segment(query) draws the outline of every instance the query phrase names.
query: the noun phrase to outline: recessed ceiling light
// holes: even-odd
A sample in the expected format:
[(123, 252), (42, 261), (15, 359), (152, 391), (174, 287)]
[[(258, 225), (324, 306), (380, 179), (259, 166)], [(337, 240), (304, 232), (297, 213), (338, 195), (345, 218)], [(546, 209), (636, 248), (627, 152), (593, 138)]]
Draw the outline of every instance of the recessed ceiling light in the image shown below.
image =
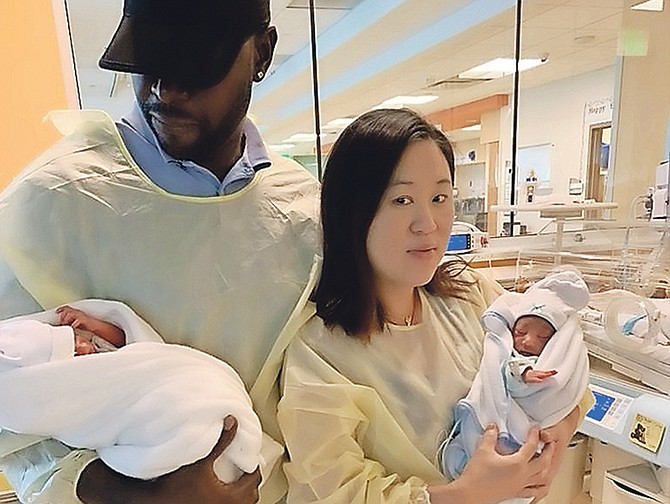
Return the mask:
[(410, 95), (400, 95), (387, 100), (386, 100), (376, 107), (377, 108), (389, 107), (392, 108), (398, 108), (410, 105), (420, 105), (432, 102), (439, 97), (435, 95), (418, 95), (414, 96)]
[(316, 140), (316, 134), (312, 133), (296, 133), (284, 141), (284, 143), (299, 142), (312, 142)]
[(325, 125), (326, 127), (335, 128), (344, 128), (353, 122), (354, 120), (353, 118), (345, 117), (341, 118), (337, 118), (330, 121)]
[[(515, 59), (511, 58), (497, 58), (472, 68), (458, 75), (459, 79), (476, 79), (489, 80), (502, 77), (514, 73), (515, 69)], [(519, 60), (519, 71), (524, 71), (546, 63), (549, 60), (546, 58), (528, 58)]]
[(481, 131), (481, 124), (476, 124), (474, 125), (461, 128), (462, 131)]
[(269, 145), (269, 148), (274, 151), (279, 153), (288, 151), (294, 148), (296, 144), (291, 144), (284, 143), (280, 144), (277, 144)]
[(664, 0), (646, 0), (636, 4), (631, 7), (632, 10), (638, 10), (655, 11), (659, 12), (664, 10)]
[(583, 45), (588, 44), (589, 44), (595, 41), (595, 36), (593, 35), (580, 35), (582, 36), (578, 36), (573, 39), (575, 43)]

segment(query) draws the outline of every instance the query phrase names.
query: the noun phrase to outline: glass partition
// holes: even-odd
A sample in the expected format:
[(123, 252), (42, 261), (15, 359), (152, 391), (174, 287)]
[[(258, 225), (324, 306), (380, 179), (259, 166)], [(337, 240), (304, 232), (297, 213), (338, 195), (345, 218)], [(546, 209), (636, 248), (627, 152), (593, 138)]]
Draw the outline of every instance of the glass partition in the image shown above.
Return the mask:
[[(626, 4), (621, 0), (596, 2), (524, 2), (522, 10), (521, 55), (522, 59), (541, 58), (541, 64), (532, 70), (520, 73), (520, 85), (517, 166), (514, 183), (517, 203), (541, 205), (592, 201), (603, 205), (614, 201), (605, 188), (614, 182), (610, 167), (611, 143), (611, 126), (613, 122), (619, 61), (619, 47)], [(514, 215), (518, 226), (515, 234), (533, 233), (556, 230), (556, 216), (545, 216), (531, 206), (529, 211), (521, 210)], [(602, 218), (612, 216), (610, 206), (589, 211), (589, 218)], [(498, 222), (506, 220), (505, 212), (498, 212)], [(576, 209), (573, 216), (566, 214), (565, 220), (584, 213)]]
[(104, 110), (117, 120), (130, 109), (133, 98), (129, 75), (102, 70), (98, 67), (97, 63), (112, 35), (122, 14), (122, 1), (118, 0), (66, 0), (66, 4), (75, 64), (75, 72), (78, 83), (80, 104), (82, 108)]
[[(339, 9), (340, 16), (330, 24), (318, 23), (318, 68), (323, 155), (327, 154), (340, 131), (359, 114), (376, 107), (410, 107), (427, 116), (447, 133), (454, 142), (457, 155), (456, 179), (458, 219), (487, 231), (487, 206), (497, 163), (499, 159), (501, 127), (500, 110), (508, 107), (513, 78), (509, 75), (498, 78), (467, 73), (481, 64), (500, 58), (512, 58), (514, 54), (515, 1), (420, 0), (390, 1), (363, 0), (344, 2), (315, 1), (315, 3), (317, 16)], [(276, 109), (275, 120), (264, 132), (267, 138), (289, 155), (299, 159), (314, 155), (313, 131), (312, 92), (306, 76), (301, 84), (288, 78), (288, 69), (296, 76), (310, 73), (306, 47), (303, 54), (294, 56), (270, 78), (259, 86), (264, 101), (255, 101), (254, 110)], [(481, 141), (482, 121), (486, 122), (485, 142)], [(293, 141), (302, 137), (306, 142)]]
[[(316, 174), (314, 159), (314, 130), (311, 69), (310, 62), (310, 37), (309, 8), (307, 0), (278, 0), (271, 3), (272, 11), (272, 22), (278, 29), (279, 37), (272, 66), (262, 82), (254, 85), (250, 115), (257, 124), (268, 144), (281, 154), (288, 153), (287, 144), (296, 144), (298, 148), (290, 152)], [(131, 108), (133, 98), (130, 75), (102, 70), (97, 65), (98, 60), (115, 29), (122, 12), (123, 0), (67, 0), (66, 5), (82, 108), (102, 109), (108, 112), (117, 120)], [(317, 10), (316, 21), (319, 30), (325, 31), (350, 10), (342, 6), (350, 2), (334, 1), (324, 8)], [(293, 136), (296, 132), (304, 135)]]
[[(510, 209), (514, 211), (515, 235), (538, 235), (526, 243), (516, 264), (516, 279), (540, 278), (558, 264), (572, 264), (581, 270), (593, 291), (625, 289), (647, 297), (670, 297), (670, 232), (667, 221), (670, 136), (670, 95), (667, 84), (670, 78), (670, 10), (667, 2), (638, 0), (551, 2), (529, 0), (523, 3), (521, 58), (541, 57), (545, 60), (537, 68), (520, 73), (517, 170), (513, 181), (510, 171), (500, 170), (511, 186), (497, 212), (497, 224), (507, 234)], [(516, 197), (516, 206), (509, 208), (511, 190)]]
[[(657, 166), (668, 158), (670, 97), (667, 88), (670, 65), (669, 9), (662, 0), (525, 0), (313, 0), (319, 69), (312, 68), (309, 0), (277, 0), (272, 3), (273, 21), (280, 35), (273, 65), (264, 80), (254, 87), (250, 114), (259, 126), (267, 143), (279, 153), (296, 159), (317, 175), (314, 75), (318, 75), (321, 153), (326, 157), (339, 132), (356, 116), (377, 106), (408, 106), (427, 116), (450, 136), (456, 148), (456, 219), (494, 237), (564, 231), (583, 225), (578, 220), (649, 218), (655, 201), (657, 215), (661, 215), (662, 191), (656, 199), (644, 198), (658, 189)], [(130, 107), (132, 95), (128, 76), (97, 70), (97, 61), (119, 18), (122, 0), (67, 0), (82, 107), (106, 109), (117, 118)], [(575, 203), (596, 203), (557, 219), (556, 214), (537, 211), (537, 205)], [(514, 91), (517, 48), (518, 52), (518, 99), (516, 104)], [(517, 27), (517, 7), (521, 8), (521, 25)], [(514, 42), (520, 28), (520, 45)], [(511, 204), (516, 204), (510, 224)], [(535, 204), (529, 211), (522, 206)]]

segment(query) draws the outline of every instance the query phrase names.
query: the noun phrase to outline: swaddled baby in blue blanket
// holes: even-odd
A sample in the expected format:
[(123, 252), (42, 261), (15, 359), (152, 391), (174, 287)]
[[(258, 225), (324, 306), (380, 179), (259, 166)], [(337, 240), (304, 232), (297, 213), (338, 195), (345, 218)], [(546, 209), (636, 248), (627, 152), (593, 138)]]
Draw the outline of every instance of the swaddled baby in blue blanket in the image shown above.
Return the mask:
[(554, 425), (569, 413), (581, 401), (588, 383), (588, 361), (577, 311), (586, 306), (589, 299), (588, 288), (579, 274), (573, 271), (560, 271), (538, 282), (523, 294), (508, 292), (499, 297), (481, 317), (486, 332), (480, 369), (467, 396), (456, 404), (453, 430), (441, 451), (443, 473), (454, 479), (458, 477), (473, 454), (487, 425), (496, 424), (499, 431), (499, 452), (514, 453), (523, 443), (530, 428), (535, 425), (544, 428)]

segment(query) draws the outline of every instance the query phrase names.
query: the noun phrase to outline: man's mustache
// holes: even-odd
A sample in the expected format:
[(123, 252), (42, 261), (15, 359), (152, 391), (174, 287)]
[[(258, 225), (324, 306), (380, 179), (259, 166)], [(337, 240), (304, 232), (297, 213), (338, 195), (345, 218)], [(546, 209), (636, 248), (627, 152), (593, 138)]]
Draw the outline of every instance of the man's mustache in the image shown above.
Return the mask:
[(160, 115), (161, 117), (181, 119), (191, 119), (191, 116), (185, 111), (173, 105), (163, 103), (159, 101), (149, 101), (142, 104), (141, 108), (145, 116), (152, 114)]

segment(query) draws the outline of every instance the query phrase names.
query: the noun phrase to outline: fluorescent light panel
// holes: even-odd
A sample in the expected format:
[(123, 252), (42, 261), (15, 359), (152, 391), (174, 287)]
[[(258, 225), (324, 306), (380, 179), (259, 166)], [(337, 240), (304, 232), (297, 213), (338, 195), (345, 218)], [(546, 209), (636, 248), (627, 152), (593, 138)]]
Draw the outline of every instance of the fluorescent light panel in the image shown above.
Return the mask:
[(481, 131), (481, 124), (476, 124), (474, 125), (461, 128), (462, 131)]
[(326, 127), (335, 128), (344, 128), (353, 122), (355, 120), (352, 118), (345, 117), (343, 118), (337, 118), (330, 121), (326, 124)]
[(439, 97), (435, 95), (418, 95), (414, 96), (408, 95), (400, 95), (387, 100), (386, 100), (380, 104), (377, 108), (390, 107), (390, 108), (407, 106), (410, 105), (420, 105), (432, 102)]
[(299, 142), (312, 142), (316, 140), (316, 134), (312, 133), (296, 133), (284, 141), (284, 143)]
[(657, 11), (658, 12), (663, 11), (664, 7), (664, 0), (647, 0), (632, 6), (631, 9), (634, 10)]
[(294, 148), (296, 144), (290, 144), (282, 143), (284, 144), (279, 144), (269, 145), (269, 148), (274, 151), (279, 153), (288, 151)]
[[(478, 79), (487, 80), (499, 78), (514, 73), (515, 69), (515, 60), (512, 58), (497, 58), (490, 61), (472, 68), (458, 75), (460, 79)], [(524, 71), (540, 65), (548, 60), (538, 58), (519, 59), (519, 72)]]

